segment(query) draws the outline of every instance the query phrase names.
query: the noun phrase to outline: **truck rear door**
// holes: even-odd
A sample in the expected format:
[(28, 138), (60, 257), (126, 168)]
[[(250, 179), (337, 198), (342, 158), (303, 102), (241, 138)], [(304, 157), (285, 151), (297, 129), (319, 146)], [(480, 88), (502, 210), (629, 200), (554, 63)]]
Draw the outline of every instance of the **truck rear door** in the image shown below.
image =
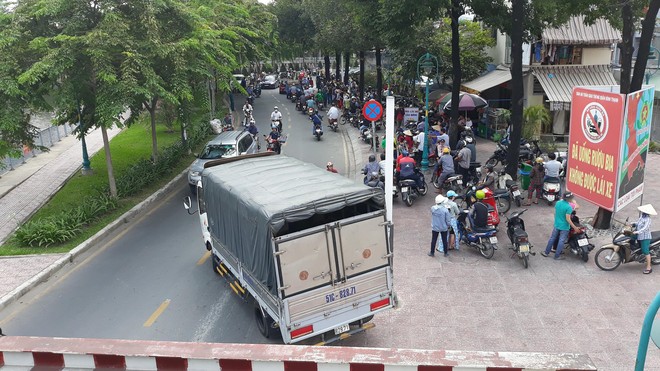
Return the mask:
[(337, 279), (345, 281), (359, 274), (390, 265), (391, 249), (387, 234), (387, 225), (384, 214), (368, 214), (338, 222), (334, 229), (336, 245), (335, 247), (339, 257), (338, 262), (338, 272)]

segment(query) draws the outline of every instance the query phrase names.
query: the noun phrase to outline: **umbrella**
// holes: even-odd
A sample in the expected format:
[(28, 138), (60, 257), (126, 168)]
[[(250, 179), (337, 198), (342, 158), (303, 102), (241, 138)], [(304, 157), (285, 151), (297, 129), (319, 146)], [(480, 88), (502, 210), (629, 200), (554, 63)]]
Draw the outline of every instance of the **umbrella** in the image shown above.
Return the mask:
[[(474, 94), (466, 93), (459, 96), (459, 105), (458, 109), (461, 111), (467, 111), (488, 106), (488, 103), (481, 97)], [(444, 106), (444, 110), (451, 110), (451, 105), (452, 103), (450, 99)]]
[(444, 97), (448, 92), (447, 90), (441, 89), (437, 89), (430, 92), (428, 98), (430, 103), (440, 98)]
[(448, 93), (446, 93), (441, 96), (436, 100), (435, 99), (435, 104), (436, 106), (440, 106), (444, 105), (451, 100), (452, 93), (450, 92)]

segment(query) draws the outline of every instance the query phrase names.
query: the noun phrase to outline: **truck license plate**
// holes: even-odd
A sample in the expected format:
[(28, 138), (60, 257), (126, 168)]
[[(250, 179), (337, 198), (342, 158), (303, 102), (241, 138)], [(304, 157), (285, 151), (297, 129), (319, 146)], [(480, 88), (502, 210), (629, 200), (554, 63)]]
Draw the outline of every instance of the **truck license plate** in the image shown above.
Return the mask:
[(336, 335), (338, 335), (342, 333), (348, 332), (350, 329), (350, 328), (349, 324), (345, 324), (343, 325), (338, 327), (334, 329), (335, 336)]
[(516, 197), (521, 195), (521, 192), (518, 190), (514, 190), (513, 192), (513, 196)]
[(521, 244), (519, 248), (521, 253), (528, 253), (530, 249), (529, 245), (525, 244), (522, 245)]
[(588, 239), (584, 238), (578, 240), (578, 244), (580, 247), (588, 245)]
[(401, 190), (401, 192), (408, 192), (408, 187), (402, 187)]
[(493, 236), (494, 237), (490, 237), (490, 243), (493, 243), (494, 244), (498, 242), (497, 237)]

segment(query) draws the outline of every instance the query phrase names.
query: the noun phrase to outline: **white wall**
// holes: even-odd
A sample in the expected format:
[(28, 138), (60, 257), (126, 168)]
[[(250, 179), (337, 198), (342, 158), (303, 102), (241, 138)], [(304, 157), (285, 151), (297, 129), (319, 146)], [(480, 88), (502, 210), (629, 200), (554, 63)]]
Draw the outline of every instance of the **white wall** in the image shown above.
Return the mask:
[(582, 65), (595, 65), (610, 64), (611, 60), (611, 50), (609, 46), (605, 47), (584, 47), (582, 54)]

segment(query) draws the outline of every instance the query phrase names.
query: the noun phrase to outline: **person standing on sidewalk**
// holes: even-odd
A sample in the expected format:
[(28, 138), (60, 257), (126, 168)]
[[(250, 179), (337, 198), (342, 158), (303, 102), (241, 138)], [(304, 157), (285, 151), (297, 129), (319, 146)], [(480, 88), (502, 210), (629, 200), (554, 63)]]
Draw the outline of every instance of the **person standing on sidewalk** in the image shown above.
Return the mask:
[[(428, 254), (429, 256), (434, 257), (438, 236), (440, 233), (443, 245), (444, 246), (448, 246), (447, 236), (449, 228), (451, 225), (451, 215), (445, 204), (446, 199), (442, 194), (435, 197), (435, 205), (431, 207), (432, 221), (432, 235), (431, 248)], [(444, 249), (444, 253), (445, 257), (448, 256), (448, 249)]]
[(571, 213), (573, 212), (573, 208), (570, 203), (573, 198), (573, 194), (570, 192), (565, 192), (563, 198), (563, 199), (556, 203), (555, 208), (554, 227), (546, 247), (545, 251), (540, 254), (547, 258), (552, 248), (558, 240), (557, 249), (554, 256), (554, 260), (562, 260), (566, 258), (561, 254), (568, 237), (570, 229), (572, 228), (577, 232), (579, 232), (579, 228), (575, 225), (571, 219)]
[(650, 248), (649, 250), (650, 242), (652, 237), (650, 227), (651, 224), (650, 215), (657, 215), (657, 213), (651, 204), (647, 204), (638, 207), (638, 210), (642, 213), (638, 221), (637, 220), (635, 231), (633, 232), (636, 236), (641, 248), (642, 252), (645, 256), (646, 260), (646, 268), (643, 272), (644, 274), (648, 274), (652, 273), (651, 263)]
[(530, 183), (528, 189), (528, 200), (524, 204), (525, 207), (531, 205), (534, 191), (536, 191), (536, 200), (534, 200), (534, 204), (538, 204), (538, 200), (541, 199), (542, 195), (543, 182), (545, 174), (543, 163), (543, 159), (539, 157), (536, 160), (536, 166), (532, 168), (530, 175)]

